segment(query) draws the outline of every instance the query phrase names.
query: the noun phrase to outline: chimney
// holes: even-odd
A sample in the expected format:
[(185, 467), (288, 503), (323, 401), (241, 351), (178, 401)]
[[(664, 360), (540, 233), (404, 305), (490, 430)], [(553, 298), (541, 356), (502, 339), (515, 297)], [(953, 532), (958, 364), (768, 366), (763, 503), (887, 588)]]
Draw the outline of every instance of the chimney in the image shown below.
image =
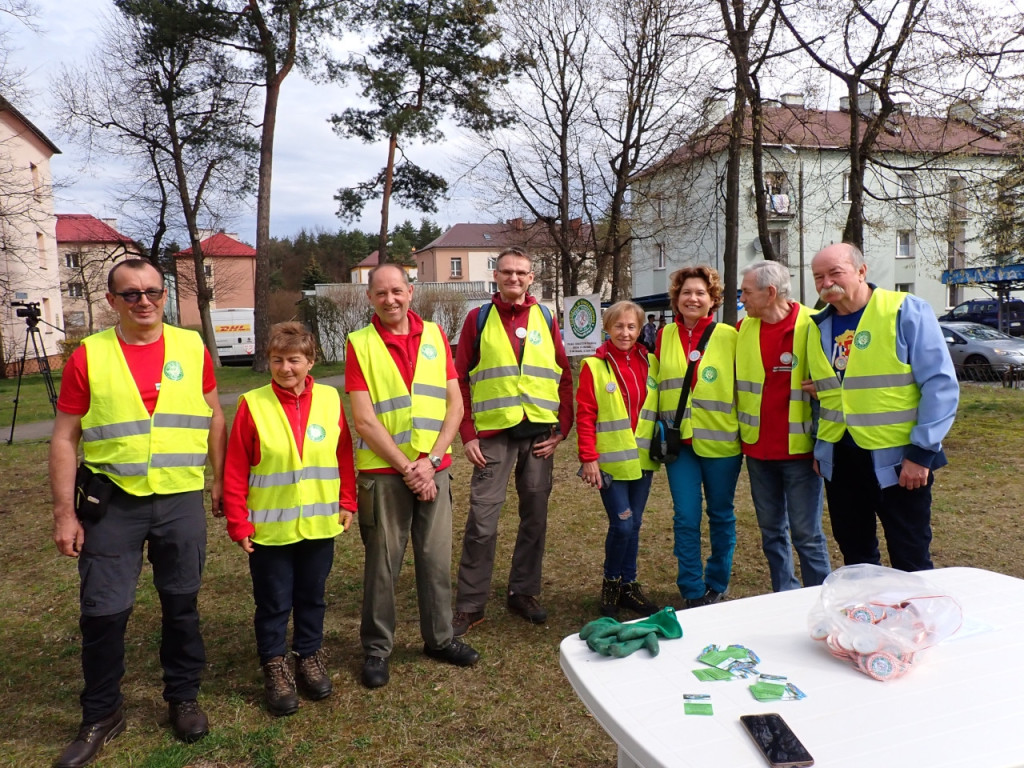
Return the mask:
[(524, 221), (522, 217), (516, 217), (518, 218), (511, 219), (506, 222), (509, 227), (515, 231), (522, 231), (524, 228)]
[(984, 106), (983, 98), (976, 97), (971, 99), (954, 101), (948, 109), (948, 116), (952, 119), (957, 119), (971, 124), (982, 113)]
[(804, 106), (804, 95), (800, 93), (785, 93), (781, 95), (781, 103), (785, 106), (803, 108)]
[(845, 112), (850, 112), (850, 100), (848, 96), (842, 96), (839, 100), (839, 105), (840, 111)]
[(858, 94), (857, 102), (859, 111), (864, 114), (872, 114), (877, 111), (878, 105), (878, 99), (876, 94), (872, 91), (866, 91)]
[(117, 222), (117, 218), (101, 218), (100, 221), (114, 229), (116, 229)]
[(702, 107), (702, 114), (704, 118), (705, 125), (709, 127), (717, 124), (725, 117), (728, 112), (727, 100), (708, 97), (704, 99)]

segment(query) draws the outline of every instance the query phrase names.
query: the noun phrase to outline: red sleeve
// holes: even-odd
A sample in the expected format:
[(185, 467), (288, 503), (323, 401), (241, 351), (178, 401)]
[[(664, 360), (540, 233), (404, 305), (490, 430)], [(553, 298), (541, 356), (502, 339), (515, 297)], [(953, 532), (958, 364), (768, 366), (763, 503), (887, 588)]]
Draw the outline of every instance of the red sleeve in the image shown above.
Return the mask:
[(574, 419), (573, 408), (573, 389), (572, 370), (566, 354), (559, 330), (557, 318), (553, 318), (551, 328), (556, 354), (556, 362), (562, 369), (562, 374), (559, 383), (559, 405), (558, 418), (560, 430), (563, 437), (567, 437), (572, 428)]
[(594, 388), (593, 376), (588, 366), (584, 365), (580, 369), (579, 384), (576, 393), (577, 412), (576, 417), (576, 426), (579, 460), (582, 462), (599, 460), (599, 455), (596, 446), (597, 403)]
[(238, 541), (254, 533), (255, 529), (248, 519), (247, 497), (250, 468), (260, 462), (259, 439), (255, 424), (246, 402), (240, 400), (234, 419), (229, 438), (225, 461), (223, 488), (223, 504), (228, 534), (232, 541)]
[(208, 394), (217, 387), (214, 368), (211, 356), (208, 349), (204, 346), (203, 390), (203, 394)]
[(476, 326), (480, 308), (476, 307), (469, 312), (464, 322), (457, 347), (454, 366), (462, 395), (464, 410), (463, 418), (459, 431), (463, 444), (478, 438), (472, 418), (472, 407), (469, 380), (469, 372), (476, 343)]
[(57, 404), (57, 408), (62, 412), (73, 415), (83, 415), (89, 410), (90, 402), (86, 350), (83, 344), (75, 349), (62, 370), (60, 391)]
[(353, 512), (357, 510), (357, 504), (355, 478), (356, 474), (354, 464), (354, 454), (351, 434), (343, 407), (339, 419), (340, 434), (336, 454), (340, 478), (340, 492), (339, 503), (342, 508)]
[(362, 373), (358, 359), (350, 342), (348, 342), (346, 351), (345, 388), (345, 392), (362, 391), (369, 391), (368, 385)]

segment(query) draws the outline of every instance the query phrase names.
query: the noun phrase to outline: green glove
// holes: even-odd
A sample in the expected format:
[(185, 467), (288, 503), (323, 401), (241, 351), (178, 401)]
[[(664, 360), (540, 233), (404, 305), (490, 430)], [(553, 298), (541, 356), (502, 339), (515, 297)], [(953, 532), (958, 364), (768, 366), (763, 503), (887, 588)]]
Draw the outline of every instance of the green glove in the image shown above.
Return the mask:
[(609, 647), (617, 638), (617, 634), (623, 624), (610, 617), (603, 617), (585, 625), (580, 631), (580, 638), (585, 640), (590, 649), (602, 655), (610, 655)]
[(652, 657), (657, 656), (660, 649), (657, 634), (649, 631), (644, 636), (631, 639), (627, 641), (614, 642), (609, 646), (610, 655), (618, 658), (622, 658), (629, 655), (639, 649), (646, 647)]
[(673, 608), (667, 607), (644, 620), (623, 624), (610, 617), (603, 617), (587, 624), (580, 630), (580, 638), (586, 641), (590, 649), (600, 654), (620, 658), (627, 656), (641, 648), (646, 648), (653, 657), (659, 654), (658, 636), (670, 639), (682, 638), (683, 632)]

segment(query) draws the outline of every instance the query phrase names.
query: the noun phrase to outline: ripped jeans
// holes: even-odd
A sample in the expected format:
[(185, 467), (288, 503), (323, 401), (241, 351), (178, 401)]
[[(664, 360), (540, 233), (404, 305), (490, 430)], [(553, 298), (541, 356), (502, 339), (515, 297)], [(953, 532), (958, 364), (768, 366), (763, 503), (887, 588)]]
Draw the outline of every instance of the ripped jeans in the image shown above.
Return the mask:
[(604, 578), (609, 579), (621, 578), (623, 583), (629, 583), (637, 580), (637, 565), (638, 543), (643, 514), (649, 495), (654, 472), (645, 469), (637, 480), (614, 480), (609, 487), (600, 489), (601, 498), (609, 520), (609, 528), (605, 544)]

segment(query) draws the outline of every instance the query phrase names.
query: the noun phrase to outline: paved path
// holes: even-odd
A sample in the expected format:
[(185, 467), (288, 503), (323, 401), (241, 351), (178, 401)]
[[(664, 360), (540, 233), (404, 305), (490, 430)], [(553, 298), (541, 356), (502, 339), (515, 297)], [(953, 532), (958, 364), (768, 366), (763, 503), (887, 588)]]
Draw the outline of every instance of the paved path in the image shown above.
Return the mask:
[[(50, 419), (45, 421), (27, 422), (17, 422), (14, 430), (14, 442), (22, 442), (41, 440), (49, 440), (52, 433), (54, 421)], [(319, 383), (337, 387), (344, 387), (344, 375), (337, 375), (315, 380)], [(234, 406), (240, 393), (233, 392), (231, 393), (220, 393), (219, 398), (222, 406)], [(11, 436), (10, 424), (0, 429), (0, 438), (5, 444)]]

